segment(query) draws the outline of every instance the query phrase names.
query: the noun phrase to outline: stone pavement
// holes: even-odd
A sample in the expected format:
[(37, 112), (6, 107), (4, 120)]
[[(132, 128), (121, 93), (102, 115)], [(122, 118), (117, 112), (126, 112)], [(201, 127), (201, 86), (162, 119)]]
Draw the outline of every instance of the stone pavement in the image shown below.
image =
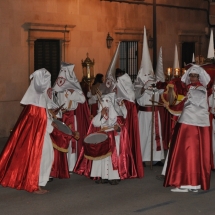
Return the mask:
[[(208, 191), (201, 191), (198, 193), (174, 193), (170, 192), (170, 188), (164, 188), (162, 185), (162, 181), (156, 180), (156, 175), (160, 174), (162, 167), (155, 166), (152, 171), (148, 165), (145, 169), (145, 175), (143, 179), (130, 179), (121, 181), (119, 185), (97, 184), (93, 181), (82, 176), (72, 174), (70, 179), (54, 179), (53, 182), (48, 183), (47, 188), (50, 192), (43, 195), (38, 195), (9, 188), (4, 188), (0, 186), (0, 214), (3, 215), (84, 215), (137, 215), (141, 214), (148, 215), (194, 215), (198, 214), (211, 215), (215, 215), (215, 172), (211, 172), (211, 189)], [(0, 151), (7, 138), (0, 140)]]

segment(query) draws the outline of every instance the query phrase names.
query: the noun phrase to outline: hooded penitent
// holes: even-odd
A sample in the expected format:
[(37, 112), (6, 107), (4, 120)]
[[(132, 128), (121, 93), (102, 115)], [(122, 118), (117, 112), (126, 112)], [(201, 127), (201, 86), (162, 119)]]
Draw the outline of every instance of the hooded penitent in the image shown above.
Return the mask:
[(181, 67), (179, 65), (178, 55), (177, 46), (175, 43), (175, 49), (174, 56), (173, 69), (173, 70)]
[(117, 47), (116, 51), (113, 57), (108, 69), (106, 73), (106, 85), (109, 89), (112, 85), (113, 87), (116, 81), (115, 76), (116, 63), (118, 59), (119, 54), (120, 42), (119, 43)]
[(125, 73), (125, 74), (117, 78), (117, 89), (116, 98), (119, 102), (120, 101), (124, 99), (129, 101), (134, 102), (135, 98), (134, 89), (134, 87), (132, 83), (131, 79), (127, 73)]
[(66, 63), (62, 62), (64, 63), (61, 63), (61, 69), (59, 73), (58, 77), (53, 87), (53, 90), (57, 92), (62, 92), (68, 89), (72, 89), (81, 94), (82, 94), (82, 90), (79, 82), (78, 81), (74, 72), (74, 64), (70, 64)]
[(143, 43), (142, 56), (141, 65), (138, 73), (137, 78), (135, 82), (141, 84), (141, 85), (146, 83), (148, 80), (152, 80), (154, 77), (154, 73), (150, 57), (148, 46), (146, 34), (146, 30), (144, 25)]
[(110, 94), (103, 95), (101, 98), (101, 105), (100, 103), (98, 112), (101, 112), (103, 108), (107, 108), (108, 114), (108, 120), (107, 118), (108, 123), (106, 123), (110, 126), (114, 125), (116, 123), (117, 119), (117, 114), (115, 110), (114, 105), (115, 93), (108, 93)]
[(211, 29), (210, 39), (209, 43), (208, 52), (207, 58), (214, 58), (214, 43), (213, 30)]
[(24, 106), (23, 110), (19, 117), (18, 121), (14, 127), (5, 147), (0, 156), (0, 184), (5, 187), (7, 186), (13, 188), (20, 190), (23, 189), (30, 192), (38, 191), (39, 187), (39, 179), (41, 167), (41, 159), (44, 143), (46, 141), (45, 136), (47, 128), (46, 98), (46, 90), (50, 87), (51, 81), (51, 76), (49, 72), (45, 69), (39, 69), (34, 72), (30, 77), (31, 81), (30, 85), (25, 94), (21, 102)]
[(210, 80), (210, 76), (209, 75), (202, 67), (197, 65), (192, 65), (194, 66), (190, 67), (182, 77), (181, 80), (182, 82), (186, 83), (186, 85), (190, 84), (191, 83), (190, 80), (189, 74), (194, 73), (194, 74), (198, 74), (199, 76), (199, 81), (202, 85), (206, 87)]
[(193, 52), (192, 63), (195, 63), (195, 57)]
[(162, 47), (160, 47), (160, 49), (157, 63), (156, 72), (155, 77), (156, 75), (156, 81), (165, 82), (165, 77), (163, 69), (163, 64), (162, 51)]
[(51, 74), (44, 68), (37, 70), (33, 73), (30, 76), (31, 82), (29, 87), (22, 99), (20, 103), (26, 105), (30, 104), (42, 107), (46, 107), (46, 103), (45, 99), (46, 98), (41, 95), (51, 86)]

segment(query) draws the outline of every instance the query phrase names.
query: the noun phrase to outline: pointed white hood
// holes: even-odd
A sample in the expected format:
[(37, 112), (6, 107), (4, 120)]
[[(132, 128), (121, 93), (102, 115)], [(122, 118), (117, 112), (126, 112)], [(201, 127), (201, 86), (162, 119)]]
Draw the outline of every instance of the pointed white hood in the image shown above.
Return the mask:
[(177, 45), (175, 43), (175, 49), (174, 56), (173, 69), (180, 68), (179, 64), (178, 53), (177, 49)]
[(116, 80), (115, 77), (116, 63), (118, 59), (119, 53), (120, 41), (119, 43), (116, 50), (111, 62), (108, 69), (106, 73), (106, 85), (109, 89), (110, 87), (110, 86), (115, 84)]
[(162, 51), (162, 47), (160, 47), (160, 49), (157, 63), (156, 72), (156, 81), (166, 82), (165, 81), (165, 77), (163, 69), (163, 64)]
[(196, 62), (195, 61), (195, 57), (193, 52), (192, 63)]
[(72, 89), (81, 94), (82, 94), (82, 89), (79, 82), (78, 81), (74, 72), (74, 66), (76, 65), (72, 64), (62, 63), (61, 65), (61, 69), (59, 73), (58, 77), (53, 87), (53, 90), (57, 92), (62, 92), (68, 89)]
[(153, 79), (151, 78), (154, 77), (154, 73), (150, 57), (148, 46), (146, 34), (146, 30), (144, 25), (143, 43), (142, 57), (141, 64), (137, 77), (136, 81), (139, 82), (146, 83), (149, 79)]
[(211, 29), (210, 39), (209, 43), (208, 52), (207, 58), (214, 58), (214, 41), (213, 34), (213, 30)]
[(129, 101), (134, 102), (135, 98), (134, 87), (132, 83), (131, 79), (127, 73), (125, 73), (125, 74), (119, 77), (118, 76), (116, 87), (117, 85), (117, 89), (116, 98), (119, 102), (120, 101), (124, 99)]

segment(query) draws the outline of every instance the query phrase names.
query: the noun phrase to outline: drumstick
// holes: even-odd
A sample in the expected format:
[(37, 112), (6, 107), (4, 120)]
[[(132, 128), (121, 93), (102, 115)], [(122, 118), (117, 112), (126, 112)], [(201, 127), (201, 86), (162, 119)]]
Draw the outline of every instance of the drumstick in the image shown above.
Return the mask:
[(114, 128), (114, 126), (109, 126), (111, 127), (105, 127), (103, 128), (96, 132), (100, 132), (108, 130)]
[(164, 106), (164, 104), (156, 101), (150, 100), (148, 101), (150, 101), (158, 104)]
[(103, 106), (101, 102), (99, 94), (96, 92), (98, 100), (103, 110)]
[(63, 104), (58, 108), (54, 110), (54, 113), (56, 113), (62, 109), (65, 104), (66, 103)]

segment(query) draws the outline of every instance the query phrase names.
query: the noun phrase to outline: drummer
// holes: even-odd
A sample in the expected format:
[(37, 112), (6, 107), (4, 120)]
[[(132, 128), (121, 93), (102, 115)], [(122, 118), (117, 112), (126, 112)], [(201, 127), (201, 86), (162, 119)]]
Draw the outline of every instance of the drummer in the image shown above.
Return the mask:
[[(109, 143), (111, 145), (112, 151), (111, 149), (112, 155), (108, 156), (105, 158), (98, 160), (93, 160), (92, 164), (91, 173), (90, 177), (99, 177), (101, 178), (95, 182), (98, 183), (108, 183), (108, 182), (112, 185), (117, 185), (120, 179), (119, 173), (118, 171), (118, 167), (116, 163), (114, 163), (119, 155), (119, 139), (113, 138), (114, 139), (110, 138)], [(98, 127), (99, 127), (106, 132), (115, 136), (113, 131), (120, 131), (120, 127), (117, 123), (117, 114), (113, 106), (114, 97), (114, 93), (113, 93), (102, 96), (100, 103), (100, 108), (99, 106), (98, 114), (93, 118), (92, 122), (93, 126)]]
[(53, 132), (51, 136), (55, 153), (54, 163), (53, 164), (51, 173), (51, 177), (58, 178), (70, 178), (69, 172), (72, 172), (76, 161), (77, 155), (77, 141), (75, 140), (79, 137), (77, 133), (77, 128), (76, 111), (79, 104), (85, 102), (85, 97), (83, 94), (82, 90), (73, 70), (75, 65), (71, 64), (62, 63), (60, 72), (58, 77), (53, 88), (54, 94), (58, 94), (55, 98), (55, 103), (59, 106), (63, 106), (62, 112), (59, 116), (66, 125), (69, 126), (73, 133), (75, 132), (76, 139), (72, 138), (71, 135), (67, 135), (60, 132), (56, 129)]

